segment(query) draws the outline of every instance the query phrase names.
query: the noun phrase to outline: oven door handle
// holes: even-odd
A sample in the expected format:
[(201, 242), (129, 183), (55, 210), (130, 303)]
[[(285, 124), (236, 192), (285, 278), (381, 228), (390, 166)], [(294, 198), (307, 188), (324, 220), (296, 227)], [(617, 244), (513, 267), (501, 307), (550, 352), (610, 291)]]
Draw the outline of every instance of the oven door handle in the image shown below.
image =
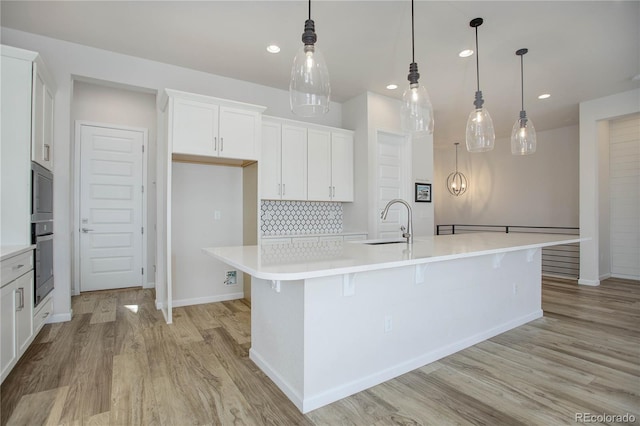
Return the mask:
[(43, 241), (48, 241), (53, 239), (53, 234), (47, 234), (49, 235), (37, 236), (36, 237), (36, 243)]

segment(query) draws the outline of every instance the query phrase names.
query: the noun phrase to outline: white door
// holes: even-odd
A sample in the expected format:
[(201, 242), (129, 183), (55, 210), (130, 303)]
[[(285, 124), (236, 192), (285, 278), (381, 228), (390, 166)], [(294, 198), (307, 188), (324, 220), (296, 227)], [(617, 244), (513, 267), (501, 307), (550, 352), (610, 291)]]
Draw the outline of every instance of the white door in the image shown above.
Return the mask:
[(390, 200), (400, 198), (410, 203), (413, 201), (407, 198), (408, 193), (410, 166), (409, 162), (408, 149), (409, 144), (405, 136), (377, 131), (377, 187), (377, 207), (376, 211), (378, 228), (377, 233), (377, 238), (400, 238), (402, 234), (400, 227), (407, 225), (407, 211), (405, 206), (397, 203), (390, 208), (386, 220), (382, 221), (380, 214)]
[(80, 290), (85, 291), (141, 286), (143, 275), (142, 264), (143, 162), (144, 131), (84, 125), (80, 126), (81, 137), (80, 146)]

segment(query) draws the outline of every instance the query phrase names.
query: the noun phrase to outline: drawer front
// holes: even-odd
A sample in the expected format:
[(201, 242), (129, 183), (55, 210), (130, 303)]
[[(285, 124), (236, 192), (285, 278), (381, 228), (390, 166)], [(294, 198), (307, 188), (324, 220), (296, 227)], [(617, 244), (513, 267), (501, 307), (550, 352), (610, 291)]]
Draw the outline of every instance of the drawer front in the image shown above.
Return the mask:
[(33, 269), (33, 251), (29, 251), (13, 257), (12, 257), (2, 261), (1, 266), (2, 286), (3, 286), (24, 274)]
[(41, 302), (34, 313), (33, 323), (34, 331), (34, 335), (38, 333), (45, 323), (53, 313), (53, 299), (50, 294), (43, 302)]

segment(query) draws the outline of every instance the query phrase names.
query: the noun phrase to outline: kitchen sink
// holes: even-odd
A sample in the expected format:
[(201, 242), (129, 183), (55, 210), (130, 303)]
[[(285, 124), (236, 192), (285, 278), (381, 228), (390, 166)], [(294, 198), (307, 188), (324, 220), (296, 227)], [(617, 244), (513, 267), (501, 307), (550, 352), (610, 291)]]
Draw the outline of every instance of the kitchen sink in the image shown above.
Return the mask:
[(377, 245), (396, 244), (407, 243), (406, 240), (395, 240), (393, 241), (379, 241), (363, 242), (363, 244), (370, 245)]

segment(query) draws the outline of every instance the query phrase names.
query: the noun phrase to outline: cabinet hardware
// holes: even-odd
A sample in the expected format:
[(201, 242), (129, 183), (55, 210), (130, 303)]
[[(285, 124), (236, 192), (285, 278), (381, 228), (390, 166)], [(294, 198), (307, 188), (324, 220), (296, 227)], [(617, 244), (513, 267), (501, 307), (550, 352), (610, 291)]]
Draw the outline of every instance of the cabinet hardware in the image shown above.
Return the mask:
[(329, 186), (329, 197), (333, 196), (332, 195), (332, 188), (333, 187)]
[(24, 306), (24, 288), (20, 287), (22, 288), (18, 288), (18, 291), (15, 293), (19, 293), (20, 299), (19, 305), (16, 307), (16, 311), (20, 311), (23, 310)]
[(220, 151), (223, 151), (224, 149), (224, 139), (225, 138), (221, 137), (221, 146)]
[(281, 196), (282, 194), (282, 190), (281, 186), (283, 185), (279, 184), (278, 185), (278, 195)]
[(49, 312), (45, 312), (42, 317), (44, 319), (48, 317), (50, 313)]
[(282, 196), (284, 196), (286, 192), (286, 187), (284, 183), (282, 185)]
[(217, 151), (218, 150), (217, 143), (217, 137), (214, 137), (214, 151)]
[(17, 270), (25, 266), (23, 265), (25, 264), (18, 264), (20, 265), (16, 265), (12, 267), (13, 270)]
[(90, 231), (94, 231), (94, 229), (84, 228), (81, 229), (83, 233), (88, 233)]
[(44, 144), (45, 152), (45, 156), (44, 161), (50, 161), (50, 145), (48, 144)]

